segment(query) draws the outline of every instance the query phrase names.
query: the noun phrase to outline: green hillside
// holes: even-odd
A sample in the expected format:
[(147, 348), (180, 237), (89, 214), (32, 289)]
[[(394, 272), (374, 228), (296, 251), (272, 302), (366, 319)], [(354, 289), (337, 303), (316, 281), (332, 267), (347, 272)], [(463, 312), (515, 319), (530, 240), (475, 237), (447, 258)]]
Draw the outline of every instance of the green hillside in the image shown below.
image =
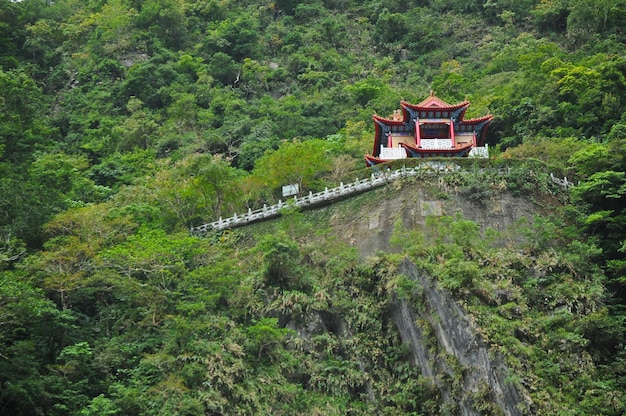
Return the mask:
[[(458, 414), (619, 415), (626, 412), (626, 0), (468, 0), (378, 1), (90, 0), (0, 0), (0, 415), (339, 414)], [(288, 207), (281, 219), (203, 236), (191, 235), (191, 227), (278, 202), (282, 185), (297, 183), (303, 195), (371, 175), (362, 158), (371, 151), (374, 129), (372, 114), (389, 116), (402, 101), (419, 102), (432, 91), (451, 104), (469, 99), (468, 117), (494, 114), (486, 137), (492, 159), (459, 162), (464, 168), (453, 174), (407, 178), (320, 210), (303, 212)], [(425, 294), (429, 285), (461, 306), (491, 363), (507, 370), (505, 386), (518, 394), (510, 411), (490, 385), (478, 383), (463, 361), (444, 347)], [(426, 376), (394, 315), (400, 309), (415, 313), (422, 343), (437, 374)], [(420, 201), (443, 207), (438, 215), (417, 216)], [(549, 176), (573, 179), (575, 187), (562, 189)]]

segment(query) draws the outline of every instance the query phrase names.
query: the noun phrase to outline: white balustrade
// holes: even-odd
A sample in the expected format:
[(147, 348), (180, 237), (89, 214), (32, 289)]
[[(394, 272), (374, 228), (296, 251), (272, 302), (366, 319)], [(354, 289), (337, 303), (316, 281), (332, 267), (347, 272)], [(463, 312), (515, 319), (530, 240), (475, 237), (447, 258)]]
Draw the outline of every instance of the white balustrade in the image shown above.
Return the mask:
[(449, 149), (453, 147), (451, 139), (420, 139), (420, 146), (425, 149)]
[(468, 155), (469, 157), (480, 158), (489, 158), (489, 154), (488, 145), (483, 146), (485, 147), (473, 147), (470, 151)]
[[(403, 167), (394, 171), (386, 171), (380, 172), (376, 176), (373, 172), (368, 179), (356, 179), (353, 183), (345, 185), (342, 181), (338, 187), (330, 189), (326, 187), (323, 191), (316, 193), (309, 192), (307, 196), (300, 197), (294, 196), (294, 205), (298, 207), (310, 207), (345, 196), (359, 193), (387, 184), (389, 180), (421, 174), (437, 174), (443, 172), (454, 172), (460, 170), (460, 166), (449, 162), (433, 161), (424, 161), (419, 165), (409, 169)], [(192, 233), (200, 234), (210, 231), (217, 231), (245, 224), (259, 220), (273, 218), (279, 216), (286, 204), (279, 200), (278, 204), (270, 206), (264, 204), (263, 208), (253, 211), (249, 208), (246, 214), (239, 216), (235, 213), (232, 217), (224, 219), (221, 217), (216, 221), (192, 228)], [(566, 178), (560, 179), (550, 174), (551, 181), (567, 189), (575, 185)]]
[(407, 154), (405, 148), (389, 148), (381, 146), (380, 153), (380, 159), (391, 160), (403, 159), (407, 158)]

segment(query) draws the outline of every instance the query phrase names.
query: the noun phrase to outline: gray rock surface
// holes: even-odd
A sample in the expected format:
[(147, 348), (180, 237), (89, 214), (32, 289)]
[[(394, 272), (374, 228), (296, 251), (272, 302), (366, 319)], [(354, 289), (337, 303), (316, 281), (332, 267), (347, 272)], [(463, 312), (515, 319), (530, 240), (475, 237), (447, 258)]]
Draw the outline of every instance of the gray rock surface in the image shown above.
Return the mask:
[[(406, 259), (400, 266), (399, 271), (417, 283), (420, 300), (417, 305), (407, 300), (396, 297), (391, 302), (391, 317), (400, 332), (402, 339), (410, 348), (413, 365), (419, 366), (424, 376), (432, 379), (434, 384), (441, 389), (444, 401), (463, 415), (478, 415), (485, 414), (475, 408), (473, 399), (480, 395), (480, 400), (492, 401), (503, 414), (509, 416), (520, 416), (528, 413), (529, 405), (514, 385), (507, 381), (508, 369), (500, 358), (490, 353), (488, 347), (479, 335), (476, 327), (470, 318), (450, 294), (439, 287), (436, 282), (419, 271), (413, 263)], [(415, 323), (419, 320), (430, 327), (427, 336), (423, 329)], [(448, 380), (457, 380), (451, 384)]]

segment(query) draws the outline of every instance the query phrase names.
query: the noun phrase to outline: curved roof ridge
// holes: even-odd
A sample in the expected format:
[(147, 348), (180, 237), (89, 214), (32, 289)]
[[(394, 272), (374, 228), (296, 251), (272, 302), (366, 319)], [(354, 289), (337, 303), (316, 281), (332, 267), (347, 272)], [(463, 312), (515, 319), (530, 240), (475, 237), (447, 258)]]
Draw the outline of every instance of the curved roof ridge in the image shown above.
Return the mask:
[(406, 101), (401, 101), (401, 105), (408, 107), (415, 110), (455, 110), (464, 107), (469, 106), (470, 102), (468, 100), (455, 104), (450, 104), (444, 101), (438, 97), (432, 95), (418, 104), (413, 104)]
[(489, 120), (493, 119), (494, 116), (491, 114), (489, 114), (484, 116), (475, 118), (465, 119), (461, 120), (461, 122), (466, 123), (478, 123)]
[(373, 115), (373, 119), (376, 120), (383, 122), (387, 124), (391, 123), (392, 124), (403, 124), (406, 122), (403, 120), (396, 120), (380, 116), (376, 115)]

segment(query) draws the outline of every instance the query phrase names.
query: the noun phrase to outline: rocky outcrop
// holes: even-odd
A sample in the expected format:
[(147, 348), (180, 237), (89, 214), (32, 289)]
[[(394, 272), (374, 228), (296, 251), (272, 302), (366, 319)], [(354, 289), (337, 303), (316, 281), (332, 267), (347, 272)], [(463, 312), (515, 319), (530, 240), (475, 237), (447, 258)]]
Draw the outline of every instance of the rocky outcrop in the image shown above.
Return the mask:
[(441, 391), (444, 402), (443, 406), (453, 414), (472, 415), (497, 414), (512, 416), (521, 416), (529, 412), (529, 403), (515, 385), (507, 381), (508, 369), (501, 359), (491, 353), (470, 318), (450, 294), (438, 287), (437, 283), (420, 272), (413, 263), (405, 259), (398, 270), (415, 282), (417, 287), (415, 295), (411, 300), (395, 297), (391, 303), (390, 314), (401, 335), (402, 341), (410, 347), (412, 363), (419, 366), (423, 376), (430, 378)]
[(365, 200), (371, 198), (372, 202), (364, 203), (367, 208), (356, 210), (342, 210), (340, 203), (334, 211), (331, 223), (337, 230), (337, 234), (348, 243), (356, 247), (363, 258), (373, 255), (378, 251), (393, 252), (394, 248), (389, 241), (399, 220), (406, 229), (422, 229), (426, 231), (425, 226), (429, 217), (456, 216), (475, 222), (482, 230), (491, 229), (498, 231), (507, 239), (506, 244), (513, 243), (521, 237), (515, 230), (517, 224), (521, 221), (528, 225), (532, 223), (534, 215), (538, 213), (538, 207), (527, 198), (514, 196), (508, 192), (502, 192), (488, 201), (478, 201), (452, 189), (448, 189), (443, 181), (432, 180), (427, 182), (415, 183), (398, 181), (376, 191), (356, 197)]

